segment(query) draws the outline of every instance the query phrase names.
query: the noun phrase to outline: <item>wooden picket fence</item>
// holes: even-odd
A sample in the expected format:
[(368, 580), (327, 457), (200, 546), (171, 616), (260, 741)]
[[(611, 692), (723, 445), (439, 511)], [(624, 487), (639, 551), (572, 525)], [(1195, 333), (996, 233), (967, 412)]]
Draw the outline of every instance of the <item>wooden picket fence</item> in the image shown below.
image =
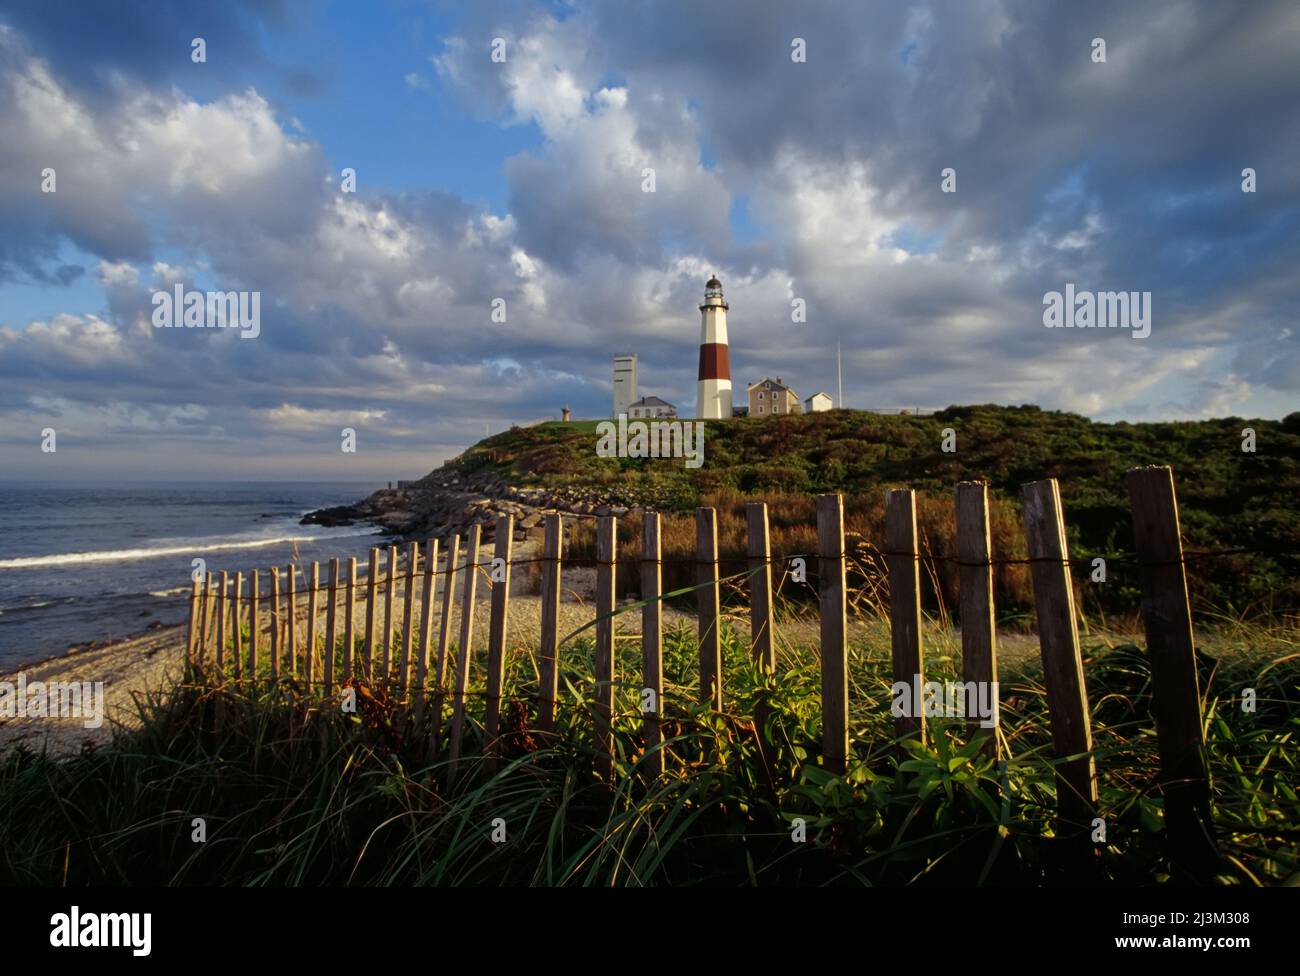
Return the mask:
[[(480, 525), (472, 525), (463, 557), (459, 535), (440, 553), (440, 540), (409, 544), (403, 572), (397, 546), (388, 547), (386, 572), (381, 572), (379, 549), (371, 549), (363, 594), (359, 592), (356, 559), (330, 560), (322, 587), (317, 563), (311, 563), (304, 631), (294, 568), (269, 570), (269, 606), (260, 590), (262, 573), (250, 573), (250, 595), (244, 598), (242, 572), (193, 582), (186, 658), (188, 673), (205, 682), (256, 681), (263, 675), (262, 613), (269, 614), (269, 675), (331, 697), (344, 683), (383, 687), (421, 713), (431, 692), (441, 722), (444, 695), (451, 697), (450, 763), (453, 774), (463, 746), (480, 553)], [(1027, 483), (1022, 493), (1028, 560), (996, 560), (991, 552), (987, 485), (972, 481), (956, 485), (956, 509), (963, 682), (995, 683), (998, 675), (992, 568), (1001, 561), (1030, 564), (1055, 763), (1060, 832), (1082, 837), (1097, 815), (1098, 783), (1063, 513), (1056, 480)], [(1188, 860), (1203, 864), (1215, 857), (1203, 736), (1203, 720), (1176, 497), (1170, 467), (1133, 468), (1127, 476), (1140, 574), (1167, 826), (1170, 839)], [(823, 768), (843, 775), (850, 756), (845, 532), (842, 495), (830, 494), (816, 498)], [(908, 488), (887, 493), (885, 547), (894, 681), (908, 684), (925, 680), (916, 498)], [(644, 513), (640, 566), (642, 686), (655, 708), (644, 713), (645, 769), (664, 771), (661, 515)], [(596, 545), (594, 733), (599, 776), (613, 772), (617, 517), (597, 518)], [(723, 709), (720, 578), (716, 510), (698, 510), (696, 545), (700, 699)], [(559, 619), (564, 515), (546, 516), (541, 568), (540, 683), (533, 730), (542, 734), (555, 730), (560, 650)], [(508, 514), (496, 524), (487, 657), (484, 738), (489, 755), (499, 738), (514, 525)], [(747, 563), (752, 651), (756, 664), (772, 672), (776, 667), (772, 566), (766, 504), (747, 505)], [(919, 715), (894, 718), (897, 737), (924, 740), (927, 725)], [(970, 734), (987, 736), (984, 750), (996, 755), (999, 736), (971, 717)], [(454, 594), (461, 587), (459, 640), (449, 655)], [(438, 638), (432, 639), (437, 576), (444, 577)], [(400, 616), (394, 602), (403, 577), (406, 597)], [(363, 631), (355, 633), (358, 600), (364, 611)], [(384, 600), (383, 633), (377, 625), (380, 598)], [(249, 646), (243, 646), (242, 620), (248, 619)]]

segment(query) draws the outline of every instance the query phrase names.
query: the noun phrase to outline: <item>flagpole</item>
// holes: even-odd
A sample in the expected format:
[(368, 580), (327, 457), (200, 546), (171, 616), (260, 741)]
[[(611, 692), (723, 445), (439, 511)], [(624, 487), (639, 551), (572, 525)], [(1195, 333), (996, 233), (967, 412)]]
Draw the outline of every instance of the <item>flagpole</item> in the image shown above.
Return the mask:
[(842, 409), (844, 408), (842, 385), (842, 364), (841, 355), (840, 342), (837, 338), (837, 406)]

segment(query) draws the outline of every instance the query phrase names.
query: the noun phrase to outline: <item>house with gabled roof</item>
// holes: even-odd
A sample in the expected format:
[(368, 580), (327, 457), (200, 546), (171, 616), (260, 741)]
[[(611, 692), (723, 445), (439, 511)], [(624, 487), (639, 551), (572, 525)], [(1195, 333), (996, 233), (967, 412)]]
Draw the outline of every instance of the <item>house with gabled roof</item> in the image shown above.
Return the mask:
[(797, 394), (783, 383), (779, 376), (774, 379), (767, 377), (747, 387), (750, 417), (797, 414), (801, 413), (801, 405)]
[(629, 405), (628, 410), (628, 415), (630, 419), (677, 418), (677, 411), (675, 406), (655, 396), (646, 396)]
[(807, 413), (828, 411), (832, 409), (833, 405), (833, 401), (830, 395), (823, 391), (819, 391), (806, 399), (804, 402), (804, 412)]

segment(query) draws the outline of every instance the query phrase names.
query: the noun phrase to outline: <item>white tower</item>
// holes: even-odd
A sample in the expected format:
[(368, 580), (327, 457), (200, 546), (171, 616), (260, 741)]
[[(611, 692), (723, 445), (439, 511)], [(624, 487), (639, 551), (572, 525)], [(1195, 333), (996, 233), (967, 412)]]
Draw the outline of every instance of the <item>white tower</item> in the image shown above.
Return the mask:
[(628, 413), (630, 405), (638, 400), (637, 389), (637, 356), (632, 354), (614, 357), (613, 378), (613, 396), (614, 418)]
[(699, 306), (702, 314), (702, 325), (698, 377), (697, 419), (722, 419), (732, 417), (732, 388), (730, 376), (726, 316), (729, 307), (723, 296), (721, 283), (715, 275), (706, 282), (705, 302)]

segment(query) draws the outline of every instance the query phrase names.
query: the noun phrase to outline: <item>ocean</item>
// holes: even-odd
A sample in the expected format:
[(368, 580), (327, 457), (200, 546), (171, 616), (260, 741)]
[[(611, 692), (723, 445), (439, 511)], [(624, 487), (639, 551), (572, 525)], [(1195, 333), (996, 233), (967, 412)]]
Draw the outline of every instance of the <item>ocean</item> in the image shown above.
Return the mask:
[(364, 554), (377, 540), (374, 526), (328, 527), (297, 524), (308, 510), (358, 501), (383, 485), (367, 483), (90, 483), (0, 482), (0, 672), (66, 652), (72, 644), (143, 633), (154, 620), (170, 625), (186, 621), (193, 558), (204, 558), (208, 572), (237, 571), (249, 572), (287, 564), (296, 557), (306, 562)]

